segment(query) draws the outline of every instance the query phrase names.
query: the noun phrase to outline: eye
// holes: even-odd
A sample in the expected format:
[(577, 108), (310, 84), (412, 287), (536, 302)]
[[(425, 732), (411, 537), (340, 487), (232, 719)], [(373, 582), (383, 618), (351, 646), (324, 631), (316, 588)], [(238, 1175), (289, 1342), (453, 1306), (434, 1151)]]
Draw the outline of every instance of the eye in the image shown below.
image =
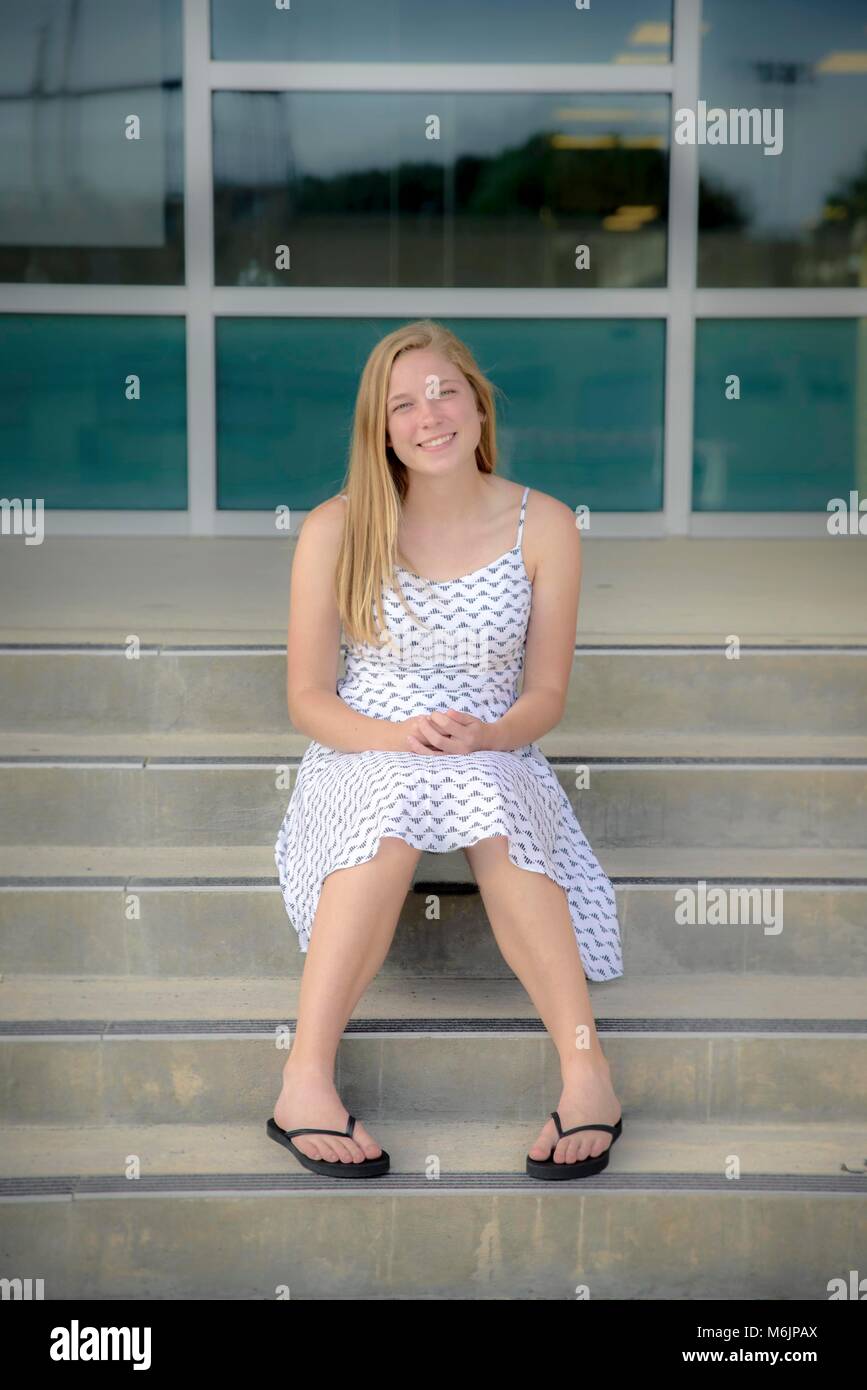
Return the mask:
[[(457, 394), (457, 388), (446, 388), (439, 393), (440, 398), (445, 395), (452, 394)], [(412, 403), (405, 401), (396, 405), (393, 409), (394, 412), (398, 411)]]

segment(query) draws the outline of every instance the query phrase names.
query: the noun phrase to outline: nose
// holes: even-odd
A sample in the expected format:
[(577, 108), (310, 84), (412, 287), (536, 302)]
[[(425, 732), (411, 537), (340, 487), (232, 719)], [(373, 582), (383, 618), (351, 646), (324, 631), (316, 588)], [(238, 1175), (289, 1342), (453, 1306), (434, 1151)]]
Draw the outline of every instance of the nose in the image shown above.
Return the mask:
[(439, 402), (435, 399), (429, 400), (425, 399), (423, 406), (420, 412), (420, 426), (425, 433), (435, 426), (439, 425), (442, 419), (442, 413), (439, 407)]
[(423, 418), (431, 417), (437, 419), (442, 417), (443, 401), (441, 397), (435, 394), (429, 397), (425, 392), (421, 398), (421, 413)]

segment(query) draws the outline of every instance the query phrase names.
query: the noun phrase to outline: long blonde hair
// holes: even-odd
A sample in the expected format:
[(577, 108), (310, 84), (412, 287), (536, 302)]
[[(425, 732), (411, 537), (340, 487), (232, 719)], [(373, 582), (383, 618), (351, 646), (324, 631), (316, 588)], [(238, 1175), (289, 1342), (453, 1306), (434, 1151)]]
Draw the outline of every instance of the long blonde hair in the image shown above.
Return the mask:
[[(480, 472), (490, 474), (496, 469), (496, 430), (494, 398), (499, 389), (481, 372), (468, 346), (442, 324), (426, 318), (398, 328), (380, 340), (370, 352), (362, 372), (356, 400), (348, 467), (342, 490), (347, 496), (344, 530), (335, 572), (335, 591), (342, 624), (349, 640), (377, 645), (387, 639), (381, 592), (382, 583), (393, 585), (406, 609), (406, 604), (395, 573), (400, 508), (408, 490), (407, 470), (386, 440), (386, 400), (392, 364), (400, 354), (420, 348), (437, 350), (462, 372), (470, 384), (483, 418), (475, 459)], [(374, 603), (381, 631), (375, 632), (373, 617)]]

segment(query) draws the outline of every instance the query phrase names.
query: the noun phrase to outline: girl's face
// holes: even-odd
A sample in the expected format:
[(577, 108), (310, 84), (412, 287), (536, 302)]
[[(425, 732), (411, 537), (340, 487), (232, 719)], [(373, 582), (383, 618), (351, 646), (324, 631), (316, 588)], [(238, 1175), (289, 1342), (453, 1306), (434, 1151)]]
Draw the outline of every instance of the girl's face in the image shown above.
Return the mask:
[(482, 414), (479, 410), (471, 386), (460, 370), (441, 354), (430, 349), (414, 349), (401, 354), (393, 364), (387, 393), (386, 416), (386, 439), (401, 462), (409, 469), (430, 474), (451, 471), (472, 462), (481, 436)]

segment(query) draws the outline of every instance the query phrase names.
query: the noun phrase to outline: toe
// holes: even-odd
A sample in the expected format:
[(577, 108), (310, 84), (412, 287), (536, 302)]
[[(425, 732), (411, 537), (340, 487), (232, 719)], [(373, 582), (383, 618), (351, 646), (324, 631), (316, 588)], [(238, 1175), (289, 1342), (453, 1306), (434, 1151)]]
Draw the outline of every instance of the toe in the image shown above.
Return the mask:
[(528, 1155), (533, 1159), (544, 1160), (551, 1156), (556, 1136), (553, 1122), (548, 1122), (543, 1127), (536, 1141), (528, 1151)]
[(339, 1153), (327, 1140), (316, 1140), (312, 1145), (316, 1151), (313, 1156), (329, 1162), (336, 1162), (339, 1158)]
[(382, 1152), (381, 1146), (374, 1141), (363, 1125), (357, 1124), (353, 1135), (354, 1151), (357, 1155), (357, 1161), (361, 1162), (367, 1159), (374, 1159), (381, 1156)]
[(309, 1139), (296, 1137), (293, 1141), (295, 1145), (306, 1157), (317, 1160), (323, 1159), (325, 1155), (317, 1143)]

